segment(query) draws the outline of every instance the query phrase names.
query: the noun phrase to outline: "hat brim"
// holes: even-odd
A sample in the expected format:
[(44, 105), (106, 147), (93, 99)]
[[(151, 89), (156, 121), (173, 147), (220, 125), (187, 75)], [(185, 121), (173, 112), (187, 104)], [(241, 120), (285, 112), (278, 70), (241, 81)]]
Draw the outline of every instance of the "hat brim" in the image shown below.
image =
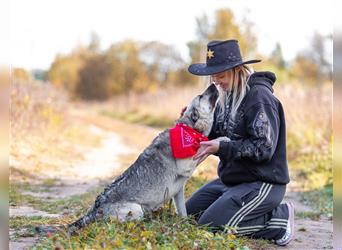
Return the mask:
[(202, 76), (215, 74), (220, 73), (233, 68), (240, 65), (247, 64), (257, 63), (261, 61), (262, 60), (247, 60), (249, 61), (244, 61), (233, 63), (223, 65), (209, 66), (205, 63), (199, 63), (193, 64), (188, 67), (188, 71), (193, 74), (196, 75)]

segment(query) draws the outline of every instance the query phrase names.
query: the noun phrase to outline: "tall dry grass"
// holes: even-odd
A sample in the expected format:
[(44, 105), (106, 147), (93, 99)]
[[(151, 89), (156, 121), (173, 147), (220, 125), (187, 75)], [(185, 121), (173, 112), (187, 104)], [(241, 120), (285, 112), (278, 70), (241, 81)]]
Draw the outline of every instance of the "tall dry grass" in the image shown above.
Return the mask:
[[(303, 189), (309, 189), (318, 188), (332, 183), (332, 159), (331, 155), (332, 133), (332, 83), (326, 83), (321, 86), (311, 87), (298, 84), (283, 84), (275, 85), (275, 94), (282, 103), (284, 107), (287, 125), (287, 145), (290, 170), (293, 179), (301, 183)], [(47, 84), (13, 82), (11, 92), (11, 149), (23, 148), (22, 142), (26, 142), (24, 146), (31, 145), (59, 145), (67, 139), (71, 142), (73, 137), (82, 137), (81, 127), (77, 126), (67, 113), (74, 103), (69, 102), (66, 94)], [(133, 111), (140, 114), (152, 116), (162, 121), (173, 121), (178, 118), (182, 108), (188, 104), (194, 96), (202, 92), (205, 86), (195, 86), (180, 88), (168, 88), (145, 94), (132, 94), (117, 97), (105, 103), (83, 103), (83, 107), (87, 109), (93, 108), (99, 111), (106, 109), (123, 115)], [(207, 175), (213, 176), (216, 171), (214, 167), (207, 171)], [(88, 135), (84, 140), (92, 136)]]
[(299, 181), (304, 190), (308, 190), (318, 188), (328, 184), (332, 184), (332, 91), (332, 83), (326, 83), (321, 86), (312, 87), (297, 85), (287, 85), (279, 86), (275, 91), (277, 95), (283, 104), (285, 110), (287, 125), (287, 144), (289, 164), (293, 179)]
[(311, 152), (315, 152), (317, 153), (330, 151), (330, 145), (332, 133), (332, 84), (327, 83), (319, 87), (313, 87), (294, 85), (283, 85), (275, 89), (275, 93), (282, 103), (285, 110), (288, 136), (290, 140), (288, 140), (289, 151), (289, 158), (293, 159), (303, 154)]
[[(47, 130), (53, 128), (58, 128), (63, 129), (62, 123), (63, 123), (65, 117), (62, 111), (66, 109), (68, 99), (66, 94), (62, 91), (55, 89), (55, 87), (51, 85), (38, 82), (29, 82), (13, 81), (11, 85), (10, 106), (10, 113), (11, 137), (15, 140), (16, 138), (23, 137), (37, 133), (42, 136), (49, 133), (43, 133)], [(50, 133), (51, 136), (56, 134)]]
[(65, 164), (77, 159), (81, 160), (83, 156), (80, 152), (80, 145), (84, 146), (89, 145), (98, 145), (100, 141), (97, 135), (90, 134), (86, 126), (79, 125), (78, 121), (72, 118), (69, 113), (70, 104), (66, 93), (47, 83), (37, 82), (28, 82), (16, 81), (15, 78), (11, 84), (10, 103), (10, 161), (11, 179), (13, 172), (35, 172), (36, 175), (46, 174), (49, 170), (58, 171), (58, 164)]
[[(317, 188), (332, 183), (332, 158), (331, 154), (332, 136), (332, 83), (325, 83), (320, 86), (308, 86), (295, 83), (275, 85), (274, 93), (283, 105), (285, 111), (287, 130), (287, 149), (290, 171), (293, 179), (300, 183), (301, 187), (305, 190)], [(179, 89), (175, 88), (171, 88), (160, 90), (153, 94), (144, 94), (142, 95), (132, 94), (128, 96), (122, 96), (111, 100), (107, 106), (115, 112), (123, 114), (127, 114), (133, 111), (137, 113), (150, 115), (172, 121), (178, 118), (182, 108), (187, 105), (194, 96), (202, 92), (205, 86), (195, 86)]]
[(136, 94), (132, 93), (125, 96), (119, 96), (113, 99), (109, 102), (114, 111), (121, 113), (126, 113), (134, 111), (139, 112), (142, 114), (148, 114), (157, 117), (165, 117), (174, 120), (178, 118), (182, 108), (186, 106), (194, 97), (194, 96), (199, 94), (203, 91), (204, 87), (200, 86), (193, 86), (191, 87), (187, 87), (181, 88), (171, 87), (157, 90), (152, 93)]

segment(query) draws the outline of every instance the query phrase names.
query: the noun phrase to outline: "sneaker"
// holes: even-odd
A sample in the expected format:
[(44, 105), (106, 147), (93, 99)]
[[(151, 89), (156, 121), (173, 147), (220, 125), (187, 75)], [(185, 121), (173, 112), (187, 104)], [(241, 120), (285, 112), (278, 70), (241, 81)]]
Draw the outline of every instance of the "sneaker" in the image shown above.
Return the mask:
[(289, 213), (289, 215), (286, 232), (285, 233), (283, 237), (275, 241), (276, 244), (280, 246), (284, 246), (286, 245), (293, 239), (295, 231), (294, 230), (294, 206), (292, 202), (286, 202), (288, 203), (284, 203), (287, 205)]

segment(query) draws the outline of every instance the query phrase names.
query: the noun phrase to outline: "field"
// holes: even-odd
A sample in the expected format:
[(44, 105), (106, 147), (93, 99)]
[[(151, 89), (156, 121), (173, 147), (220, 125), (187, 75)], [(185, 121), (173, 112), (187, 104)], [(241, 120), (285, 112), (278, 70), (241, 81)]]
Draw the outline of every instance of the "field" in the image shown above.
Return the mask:
[[(198, 227), (192, 218), (184, 219), (175, 216), (174, 209), (167, 202), (162, 208), (143, 220), (124, 223), (108, 221), (93, 224), (77, 236), (68, 238), (63, 232), (51, 235), (37, 235), (34, 230), (35, 226), (49, 224), (65, 224), (76, 219), (87, 210), (103, 187), (124, 170), (163, 128), (171, 126), (181, 110), (202, 87), (162, 90), (147, 94), (122, 96), (106, 102), (71, 102), (65, 93), (47, 84), (37, 83), (13, 83), (11, 93), (10, 191), (10, 243), (12, 250), (27, 247), (35, 249), (57, 248), (62, 249), (83, 249), (87, 248), (124, 249), (277, 249), (271, 242), (237, 237), (232, 232), (213, 234), (207, 227)], [(319, 87), (308, 87), (293, 83), (276, 87), (275, 93), (283, 104), (286, 113), (288, 155), (291, 180), (286, 198), (296, 203), (297, 238), (291, 243), (288, 249), (304, 249), (311, 246), (315, 249), (331, 248), (332, 234), (332, 130), (331, 126), (332, 106), (332, 86), (329, 82)], [(187, 184), (186, 197), (208, 181), (216, 177), (217, 158), (211, 157), (200, 166)]]

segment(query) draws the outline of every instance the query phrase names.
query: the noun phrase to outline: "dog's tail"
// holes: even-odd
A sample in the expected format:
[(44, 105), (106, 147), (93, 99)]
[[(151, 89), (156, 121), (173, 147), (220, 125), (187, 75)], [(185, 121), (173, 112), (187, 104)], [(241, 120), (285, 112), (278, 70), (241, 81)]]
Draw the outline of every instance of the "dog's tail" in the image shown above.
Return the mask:
[(99, 219), (103, 218), (104, 214), (103, 215), (103, 210), (101, 209), (102, 205), (106, 202), (107, 198), (105, 194), (103, 193), (96, 198), (94, 206), (93, 206), (87, 214), (80, 218), (76, 221), (72, 223), (67, 226), (67, 230), (69, 235), (74, 235), (81, 229), (94, 222)]
[(72, 223), (67, 226), (67, 231), (69, 235), (73, 235), (77, 234), (78, 231), (90, 224), (94, 222), (95, 222), (96, 218), (94, 214), (91, 212), (88, 213), (76, 221)]
[(37, 226), (35, 227), (35, 231), (40, 234), (48, 234), (58, 232), (65, 232), (66, 227), (64, 225), (48, 226), (40, 225), (42, 226)]
[(95, 215), (94, 215), (91, 210), (90, 212), (80, 218), (76, 221), (70, 224), (66, 225), (58, 225), (54, 226), (48, 225), (37, 226), (35, 227), (35, 231), (40, 234), (47, 234), (47, 235), (60, 232), (65, 234), (65, 233), (70, 236), (77, 234), (78, 231), (88, 225), (95, 221), (96, 219)]
[(108, 199), (106, 193), (105, 195), (106, 188), (105, 191), (102, 193), (96, 198), (94, 206), (89, 210), (87, 214), (83, 216), (74, 222), (65, 226), (66, 225), (56, 226), (39, 226), (35, 228), (36, 232), (41, 233), (51, 233), (59, 231), (67, 231), (68, 236), (69, 235), (73, 235), (77, 234), (77, 232), (83, 228), (99, 219), (103, 218), (104, 216), (103, 211), (101, 207), (106, 203), (107, 199)]

